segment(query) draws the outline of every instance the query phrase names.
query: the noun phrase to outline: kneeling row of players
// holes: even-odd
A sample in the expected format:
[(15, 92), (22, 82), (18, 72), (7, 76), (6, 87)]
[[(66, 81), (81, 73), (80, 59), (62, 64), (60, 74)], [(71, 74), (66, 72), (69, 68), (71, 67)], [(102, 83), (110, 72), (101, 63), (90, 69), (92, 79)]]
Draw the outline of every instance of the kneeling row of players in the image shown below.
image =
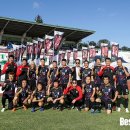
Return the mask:
[(16, 111), (18, 105), (22, 106), (24, 110), (27, 110), (28, 106), (32, 106), (31, 112), (35, 112), (37, 106), (39, 106), (39, 111), (44, 111), (44, 108), (45, 104), (51, 104), (54, 110), (55, 109), (59, 108), (59, 110), (63, 110), (63, 108), (67, 107), (68, 109), (76, 107), (78, 111), (82, 109), (80, 108), (84, 108), (85, 111), (89, 111), (91, 108), (91, 112), (100, 112), (102, 107), (105, 107), (107, 111), (107, 114), (110, 114), (112, 112), (112, 108), (113, 104), (116, 100), (118, 93), (115, 88), (115, 87), (110, 85), (109, 77), (105, 76), (103, 79), (103, 84), (99, 87), (95, 87), (93, 82), (92, 84), (91, 79), (91, 77), (86, 77), (86, 83), (84, 83), (82, 87), (78, 86), (76, 80), (74, 80), (70, 83), (67, 85), (66, 89), (62, 90), (62, 86), (59, 86), (59, 84), (57, 80), (55, 80), (52, 86), (48, 86), (48, 88), (46, 92), (45, 86), (42, 85), (42, 83), (38, 83), (35, 91), (31, 92), (29, 90), (28, 84), (26, 79), (23, 79), (22, 82), (21, 87), (17, 88), (16, 92), (15, 93), (16, 86), (14, 82), (13, 81), (13, 74), (9, 74), (9, 80), (7, 80), (2, 88), (3, 92), (2, 101), (3, 108), (2, 108), (1, 112), (5, 112), (5, 103), (7, 98), (8, 100), (8, 108), (12, 110), (13, 112)]

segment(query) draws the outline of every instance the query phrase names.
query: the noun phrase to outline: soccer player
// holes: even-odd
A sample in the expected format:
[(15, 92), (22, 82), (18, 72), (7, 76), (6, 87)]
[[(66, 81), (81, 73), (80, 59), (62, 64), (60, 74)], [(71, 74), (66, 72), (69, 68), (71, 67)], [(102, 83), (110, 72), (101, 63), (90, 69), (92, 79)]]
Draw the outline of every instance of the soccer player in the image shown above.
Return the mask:
[(64, 90), (67, 86), (68, 82), (72, 81), (71, 80), (71, 69), (67, 66), (66, 59), (62, 59), (62, 67), (58, 69), (60, 70), (58, 71), (59, 73), (59, 77), (60, 85), (63, 89)]
[(22, 65), (18, 66), (17, 70), (16, 75), (18, 78), (18, 87), (21, 86), (23, 78), (24, 79), (26, 79), (27, 81), (28, 77), (27, 75), (29, 67), (27, 64), (27, 59), (23, 59), (22, 61)]
[(84, 103), (85, 107), (85, 111), (87, 111), (85, 112), (90, 111), (88, 110), (92, 108), (92, 112), (94, 112), (94, 108), (93, 110), (94, 104), (94, 102), (95, 98), (94, 100), (95, 91), (95, 87), (93, 82), (91, 82), (91, 78), (92, 77), (88, 76), (86, 78), (86, 82), (87, 83), (83, 84), (82, 89), (84, 96), (85, 101), (84, 99), (84, 101), (85, 105)]
[(28, 79), (31, 92), (32, 90), (33, 92), (36, 88), (36, 66), (33, 60), (32, 62), (31, 60), (30, 67), (28, 70), (28, 74), (27, 72), (28, 76)]
[(95, 86), (97, 89), (100, 88), (101, 84), (101, 78), (98, 74), (98, 73), (100, 70), (102, 65), (101, 64), (101, 60), (102, 59), (98, 58), (95, 60), (95, 64), (93, 68), (92, 67), (92, 72), (94, 77), (92, 78), (94, 78), (94, 82)]
[(76, 59), (75, 61), (76, 65), (75, 67), (72, 67), (72, 80), (75, 79), (77, 80), (77, 84), (78, 86), (82, 86), (81, 83), (82, 80), (81, 79), (80, 71), (82, 68), (80, 66), (80, 59)]
[(121, 102), (121, 97), (123, 94), (124, 100), (124, 106), (127, 114), (128, 112), (129, 114), (128, 105), (128, 95), (129, 93), (127, 83), (127, 78), (129, 75), (128, 69), (122, 65), (122, 60), (120, 57), (117, 61), (117, 65), (118, 65), (115, 69), (114, 71), (116, 80), (116, 87), (118, 92), (117, 107), (118, 107), (117, 111), (120, 112), (121, 110), (120, 106)]
[(110, 58), (106, 58), (105, 60), (105, 64), (107, 65), (101, 67), (100, 71), (98, 73), (99, 76), (103, 77), (107, 75), (108, 77), (109, 75), (110, 81), (110, 82), (113, 86), (114, 84), (114, 67), (111, 66), (111, 59)]
[[(101, 98), (102, 103), (105, 104), (105, 107), (107, 111), (107, 114), (111, 114), (112, 112), (112, 108), (113, 102), (115, 102), (118, 95), (118, 93), (116, 89), (113, 85), (110, 84), (110, 80), (109, 76), (104, 76), (103, 79), (103, 83), (100, 88)], [(115, 96), (114, 97), (113, 99), (113, 92)]]
[(51, 103), (50, 102), (54, 105), (53, 106), (54, 111), (56, 108), (60, 108), (58, 109), (63, 110), (64, 99), (63, 98), (63, 90), (59, 85), (59, 84), (58, 80), (55, 80), (52, 87), (50, 86), (52, 85), (49, 86), (48, 91), (49, 99), (48, 97), (47, 102)]
[(48, 76), (48, 70), (49, 70), (47, 66), (45, 66), (45, 59), (41, 58), (43, 59), (40, 59), (40, 61), (41, 65), (37, 68), (36, 72), (38, 76), (38, 82), (42, 83), (43, 87), (45, 87), (46, 90), (48, 79), (49, 79)]
[(38, 105), (40, 107), (40, 111), (44, 111), (45, 95), (46, 97), (45, 93), (46, 93), (44, 88), (46, 87), (43, 87), (43, 84), (39, 82), (37, 85), (37, 89), (33, 91), (32, 95), (31, 96), (32, 104), (32, 108), (31, 112), (35, 112), (35, 109)]
[(27, 110), (27, 106), (31, 103), (30, 98), (31, 94), (29, 89), (28, 88), (27, 81), (28, 80), (24, 79), (23, 78), (21, 87), (18, 88), (15, 94), (15, 96), (13, 100), (13, 106), (14, 106), (12, 110), (13, 112), (16, 111), (17, 104), (19, 104), (21, 106), (22, 105), (24, 110)]
[(82, 103), (82, 98), (83, 96), (81, 87), (77, 85), (77, 81), (75, 80), (72, 81), (72, 86), (69, 82), (67, 88), (64, 90), (63, 95), (64, 93), (65, 102), (68, 106), (69, 107), (73, 108), (76, 107), (77, 107), (78, 110), (80, 110), (80, 107)]
[(10, 73), (8, 74), (9, 76), (8, 75), (9, 79), (8, 79), (4, 82), (4, 86), (2, 88), (3, 93), (2, 98), (2, 104), (3, 108), (2, 108), (1, 112), (4, 112), (5, 111), (5, 107), (6, 99), (8, 99), (8, 109), (10, 109), (10, 111), (13, 107), (13, 101), (12, 103), (15, 93), (15, 91), (16, 85), (14, 81), (14, 73)]
[(49, 81), (48, 85), (51, 84), (53, 85), (54, 81), (57, 80), (58, 80), (58, 72), (57, 61), (53, 61), (52, 68), (50, 68), (48, 74), (49, 80), (47, 81)]
[[(17, 66), (14, 62), (14, 56), (13, 55), (9, 55), (8, 63), (7, 61), (6, 64), (4, 66), (1, 74), (5, 74), (5, 80), (7, 80), (9, 75), (8, 74), (12, 72), (15, 74), (13, 75), (16, 75), (17, 67)], [(14, 78), (14, 80), (15, 80), (15, 79)]]
[(86, 59), (86, 61), (84, 61), (84, 67), (85, 68), (81, 69), (80, 73), (82, 77), (82, 85), (85, 84), (86, 80), (87, 75), (88, 76), (91, 76), (92, 75), (92, 71), (89, 67), (89, 63)]

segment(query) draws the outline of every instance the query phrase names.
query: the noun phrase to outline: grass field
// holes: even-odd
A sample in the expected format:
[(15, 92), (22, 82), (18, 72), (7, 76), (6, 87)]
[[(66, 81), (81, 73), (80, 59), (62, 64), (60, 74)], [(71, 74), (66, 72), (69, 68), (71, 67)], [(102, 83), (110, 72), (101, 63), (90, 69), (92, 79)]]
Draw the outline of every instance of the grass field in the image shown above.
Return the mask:
[(124, 109), (119, 113), (115, 112), (112, 113), (112, 115), (108, 115), (103, 111), (102, 113), (92, 114), (90, 112), (86, 113), (82, 111), (80, 112), (74, 109), (75, 110), (65, 110), (61, 112), (61, 111), (49, 109), (44, 111), (45, 112), (40, 112), (39, 110), (34, 113), (31, 113), (29, 108), (26, 112), (22, 109), (19, 110), (15, 112), (7, 111), (3, 112), (5, 113), (0, 113), (0, 130), (130, 130), (130, 126), (120, 126), (119, 121), (120, 117), (129, 118), (130, 118), (130, 114), (127, 114), (123, 111)]

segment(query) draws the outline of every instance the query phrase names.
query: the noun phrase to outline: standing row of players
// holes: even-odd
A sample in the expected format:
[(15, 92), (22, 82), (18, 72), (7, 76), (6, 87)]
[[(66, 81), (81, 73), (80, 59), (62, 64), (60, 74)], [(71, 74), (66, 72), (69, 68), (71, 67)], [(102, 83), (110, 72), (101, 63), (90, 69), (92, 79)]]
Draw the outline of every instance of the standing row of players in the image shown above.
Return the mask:
[(32, 112), (34, 112), (37, 105), (40, 107), (40, 111), (44, 111), (44, 104), (50, 104), (54, 109), (59, 108), (61, 111), (65, 107), (69, 108), (68, 109), (76, 107), (80, 111), (82, 107), (85, 111), (89, 111), (91, 108), (91, 112), (100, 112), (103, 107), (107, 110), (107, 114), (111, 113), (113, 109), (117, 107), (117, 111), (120, 112), (121, 110), (120, 106), (121, 104), (121, 96), (123, 95), (124, 99), (124, 103), (125, 111), (129, 114), (128, 105), (128, 92), (129, 94), (127, 83), (127, 79), (129, 79), (129, 73), (127, 68), (122, 65), (122, 60), (120, 57), (117, 61), (117, 67), (113, 68), (111, 65), (111, 59), (106, 57), (105, 61), (106, 65), (105, 66), (101, 65), (101, 59), (95, 59), (95, 64), (90, 70), (89, 66), (89, 62), (87, 61), (84, 62), (84, 67), (80, 67), (80, 59), (75, 59), (76, 66), (71, 68), (66, 65), (66, 59), (62, 59), (62, 66), (58, 68), (56, 60), (52, 62), (52, 67), (45, 66), (45, 60), (43, 59), (40, 60), (40, 64), (37, 68), (33, 60), (28, 66), (27, 60), (23, 58), (22, 65), (18, 66), (14, 63), (14, 55), (9, 55), (9, 61), (5, 64), (1, 74), (5, 74), (5, 82), (2, 88), (3, 92), (2, 101), (2, 105), (3, 107), (1, 111), (4, 112), (5, 110), (5, 103), (8, 98), (8, 108), (13, 110), (11, 111), (16, 111), (17, 105), (23, 106), (24, 110), (26, 110), (29, 103), (32, 107)]

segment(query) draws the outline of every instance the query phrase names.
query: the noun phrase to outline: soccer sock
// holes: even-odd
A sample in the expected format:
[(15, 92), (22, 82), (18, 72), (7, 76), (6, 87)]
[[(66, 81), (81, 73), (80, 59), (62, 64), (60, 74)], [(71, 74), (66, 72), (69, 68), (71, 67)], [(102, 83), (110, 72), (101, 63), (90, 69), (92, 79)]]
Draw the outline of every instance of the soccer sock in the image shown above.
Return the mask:
[(91, 108), (95, 110), (95, 102), (91, 102)]
[(124, 100), (124, 107), (127, 108), (128, 108), (128, 98)]
[(117, 107), (120, 107), (121, 102), (121, 98), (118, 98), (117, 101)]
[(32, 107), (35, 108), (36, 106), (36, 102), (32, 102)]
[(2, 97), (2, 105), (4, 109), (5, 107), (6, 98)]
[(96, 102), (96, 109), (101, 110), (101, 103), (100, 102)]

